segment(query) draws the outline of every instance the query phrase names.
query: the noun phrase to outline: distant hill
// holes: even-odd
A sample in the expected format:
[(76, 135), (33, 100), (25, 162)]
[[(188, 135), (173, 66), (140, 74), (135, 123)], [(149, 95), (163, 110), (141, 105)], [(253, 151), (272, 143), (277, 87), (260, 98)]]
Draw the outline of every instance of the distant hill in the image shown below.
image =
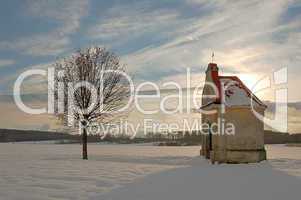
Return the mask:
[[(300, 111), (301, 109), (301, 102), (288, 102), (287, 105), (288, 107), (293, 108)], [(268, 106), (268, 110), (274, 112), (275, 110), (276, 103), (274, 102), (268, 101), (264, 101), (264, 103)], [(284, 103), (280, 103), (280, 105), (283, 104), (281, 105), (285, 105)]]
[[(73, 135), (66, 133), (52, 132), (42, 131), (26, 130), (4, 129), (0, 129), (0, 143), (7, 142), (15, 142), (36, 141), (59, 140), (69, 140), (73, 143), (75, 142), (80, 143), (80, 135)], [(301, 143), (301, 134), (292, 134), (276, 132), (265, 130), (265, 144), (278, 144), (297, 143)], [(117, 136), (113, 137), (109, 137), (104, 140), (110, 142), (121, 143), (126, 141), (127, 143), (146, 142), (150, 142), (149, 138), (137, 138), (133, 140), (128, 139), (123, 136)], [(182, 140), (187, 143), (191, 143), (196, 145), (201, 144), (201, 138), (197, 136), (193, 137), (188, 137), (178, 138), (177, 141), (181, 142)], [(100, 142), (102, 141), (99, 136), (95, 135), (90, 135), (88, 139), (90, 143), (91, 142)], [(158, 141), (164, 140), (168, 141), (172, 141), (174, 139), (169, 139), (163, 136), (163, 137), (158, 139)]]
[(278, 144), (295, 143), (301, 143), (301, 134), (292, 134), (277, 132), (275, 132), (267, 130), (265, 132), (265, 143), (268, 144)]
[[(34, 101), (47, 102), (48, 96), (47, 94), (22, 94), (21, 97), (22, 101), (25, 102), (32, 102)], [(0, 94), (0, 102), (14, 102), (14, 96), (12, 95), (8, 95)]]
[(0, 129), (0, 142), (12, 142), (31, 141), (37, 141), (56, 140), (62, 140), (66, 139), (72, 140), (80, 138), (78, 137), (80, 136), (73, 135), (66, 133), (51, 132), (43, 131), (24, 130), (6, 129)]

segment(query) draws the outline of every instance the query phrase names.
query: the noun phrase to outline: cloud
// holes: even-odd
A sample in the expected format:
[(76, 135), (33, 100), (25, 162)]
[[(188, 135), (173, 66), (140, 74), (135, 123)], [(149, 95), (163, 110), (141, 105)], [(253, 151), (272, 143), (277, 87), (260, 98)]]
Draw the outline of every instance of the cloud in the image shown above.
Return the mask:
[(119, 38), (125, 34), (128, 36), (140, 34), (141, 35), (150, 31), (158, 30), (170, 22), (174, 22), (178, 16), (176, 12), (164, 12), (163, 10), (159, 11), (155, 10), (150, 12), (144, 13), (138, 10), (134, 10), (133, 12), (127, 12), (129, 13), (122, 16), (118, 16), (114, 15), (113, 16), (103, 20), (99, 25), (92, 27), (88, 32), (91, 37), (97, 39), (112, 39)]
[[(248, 1), (207, 1), (189, 0), (185, 2), (189, 9), (183, 10), (184, 5), (173, 4), (174, 7), (164, 12), (167, 16), (170, 13), (176, 13), (175, 17), (159, 23), (150, 23), (154, 30), (159, 27), (152, 38), (152, 31), (149, 29), (143, 29), (134, 31), (146, 36), (148, 40), (153, 40), (158, 33), (161, 38), (160, 42), (153, 42), (123, 56), (122, 59), (128, 66), (131, 72), (136, 74), (141, 78), (145, 80), (151, 80), (161, 82), (167, 79), (185, 76), (185, 69), (188, 67), (192, 68), (196, 73), (201, 73), (211, 60), (211, 52), (215, 52), (215, 61), (219, 64), (222, 71), (229, 74), (252, 74), (256, 77), (260, 77), (272, 74), (275, 70), (285, 66), (289, 67), (289, 79), (296, 79), (292, 74), (300, 74), (301, 57), (300, 40), (301, 21), (296, 17), (289, 17), (289, 20), (283, 18), (288, 18), (290, 8), (298, 6), (296, 1), (287, 0), (265, 1), (254, 0)], [(127, 23), (117, 23), (118, 26), (130, 29), (128, 25), (138, 23), (135, 27), (144, 27), (144, 23), (148, 25), (147, 20), (138, 21), (133, 18), (127, 18)], [(135, 37), (134, 33), (130, 32), (127, 34), (122, 33), (117, 37), (119, 42), (129, 40), (128, 37)], [(138, 18), (145, 19), (153, 10), (143, 7), (143, 11)], [(288, 99), (297, 99), (301, 97), (300, 95), (291, 92)], [(131, 8), (128, 8), (124, 14), (122, 10), (118, 11), (121, 16), (128, 16), (126, 13), (130, 13)], [(295, 90), (292, 84), (288, 84), (290, 89)], [(192, 13), (184, 15), (188, 11)], [(301, 13), (294, 16), (301, 16)], [(165, 25), (160, 27), (160, 23)]]
[(61, 35), (68, 34), (73, 32), (79, 29), (80, 25), (80, 21), (82, 17), (86, 15), (88, 11), (88, 0), (73, 0), (72, 2), (68, 1), (60, 0), (52, 1), (44, 0), (38, 1), (30, 0), (28, 3), (28, 12), (32, 15), (38, 17), (42, 17), (51, 18), (56, 20), (62, 24), (62, 27), (59, 28), (60, 31), (59, 31)]
[[(41, 93), (45, 93), (46, 90), (47, 92), (47, 77), (42, 76), (38, 75), (34, 75), (26, 78), (22, 84), (21, 88), (21, 92), (22, 94)], [(13, 87), (15, 83), (15, 82), (21, 73), (26, 71), (28, 70), (41, 69), (46, 70), (50, 67), (51, 67), (53, 63), (48, 62), (50, 63), (42, 63), (34, 65), (30, 65), (18, 70), (14, 73), (0, 78), (0, 85), (5, 85), (10, 94), (13, 93)]]
[[(211, 11), (205, 15), (200, 16), (196, 13), (192, 18), (187, 18), (183, 19), (176, 29), (172, 30), (174, 36), (158, 45), (143, 49), (125, 56), (125, 60), (137, 69), (153, 67), (158, 70), (165, 68), (200, 66), (206, 65), (210, 60), (211, 51), (214, 51), (216, 55), (216, 61), (230, 71), (257, 72), (259, 68), (263, 72), (267, 72), (279, 65), (279, 58), (281, 58), (283, 63), (288, 63), (290, 58), (297, 59), (301, 48), (298, 49), (299, 35), (298, 29), (301, 28), (301, 22), (296, 20), (285, 23), (280, 23), (283, 15), (287, 12), (287, 8), (292, 5), (292, 1), (262, 1), (256, 0), (232, 2), (234, 1), (205, 1), (189, 0), (186, 4), (203, 9), (208, 9)], [(285, 36), (281, 41), (277, 41), (277, 37), (281, 34)]]
[(58, 36), (60, 35), (55, 32), (50, 32), (52, 33), (43, 34), (39, 34), (32, 36), (18, 39), (12, 42), (4, 41), (6, 42), (0, 42), (0, 48), (3, 49), (8, 49), (16, 51), (22, 54), (30, 55), (35, 56), (40, 56), (57, 55), (65, 51), (70, 43), (70, 39), (67, 37), (60, 37)]
[(143, 44), (146, 40), (140, 40), (140, 37), (145, 37), (145, 35), (151, 34), (148, 39), (154, 41), (154, 38), (162, 37), (162, 32), (170, 32), (165, 28), (168, 26), (176, 26), (180, 19), (179, 13), (175, 10), (171, 9), (160, 8), (152, 9), (151, 3), (147, 3), (143, 0), (142, 2), (129, 5), (130, 4), (115, 4), (109, 9), (101, 15), (101, 16), (87, 31), (86, 36), (92, 39), (100, 41), (105, 44), (111, 46), (129, 45), (133, 44), (139, 46), (139, 43)]
[(57, 55), (61, 53), (66, 51), (70, 46), (71, 42), (70, 37), (75, 31), (79, 30), (80, 26), (80, 21), (83, 16), (87, 14), (88, 6), (88, 1), (84, 0), (66, 1), (61, 0), (53, 1), (41, 0), (43, 1), (35, 1), (31, 0), (27, 2), (27, 13), (32, 16), (41, 19), (50, 19), (55, 21), (59, 24), (58, 27), (48, 32), (41, 33), (35, 34), (31, 36), (25, 36), (15, 40), (11, 41), (4, 41), (0, 42), (0, 49), (8, 49), (20, 52), (20, 53), (28, 55), (38, 56)]
[[(72, 44), (71, 35), (78, 30), (83, 34), (83, 41), (109, 46), (114, 51), (122, 55), (122, 61), (127, 64), (130, 71), (140, 79), (157, 81), (164, 80), (168, 77), (185, 75), (185, 70), (188, 66), (196, 73), (202, 73), (206, 66), (211, 60), (211, 52), (215, 51), (215, 60), (225, 73), (251, 73), (259, 76), (267, 74), (283, 66), (289, 66), (289, 73), (300, 73), (299, 66), (301, 62), (300, 36), (301, 24), (299, 19), (301, 15), (297, 12), (292, 16), (290, 9), (300, 6), (297, 1), (289, 0), (273, 0), (263, 1), (259, 0), (241, 1), (217, 0), (207, 1), (203, 0), (145, 1), (129, 0), (100, 3), (104, 8), (100, 14), (94, 13), (88, 13), (88, 1), (43, 1), (29, 1), (27, 13), (38, 18), (45, 18), (54, 20), (59, 26), (49, 32), (36, 34), (32, 36), (20, 38), (14, 41), (0, 42), (0, 47), (17, 50), (30, 55), (56, 55), (66, 52)], [(83, 28), (80, 24), (81, 19), (88, 14), (90, 18)]]
[(0, 59), (0, 67), (3, 67), (15, 64), (15, 61), (10, 59)]

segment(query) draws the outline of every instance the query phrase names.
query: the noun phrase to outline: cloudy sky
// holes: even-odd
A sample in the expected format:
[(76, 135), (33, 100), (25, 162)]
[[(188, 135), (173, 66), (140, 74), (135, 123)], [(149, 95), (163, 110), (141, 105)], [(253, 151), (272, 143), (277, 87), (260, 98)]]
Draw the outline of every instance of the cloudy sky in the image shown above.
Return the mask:
[[(276, 71), (284, 67), (288, 68), (288, 86), (289, 101), (301, 101), (300, 85), (301, 63), (301, 0), (295, 0), (209, 0), (119, 0), (22, 0), (1, 1), (0, 14), (0, 94), (12, 94), (13, 83), (24, 70), (40, 68), (45, 69), (58, 59), (67, 56), (79, 49), (95, 45), (103, 46), (118, 54), (135, 78), (135, 83), (146, 81), (152, 81), (161, 84), (165, 81), (175, 80), (185, 87), (186, 69), (190, 67), (192, 74), (192, 87), (204, 79), (204, 72), (213, 52), (215, 53), (215, 60), (224, 74), (238, 75), (251, 89), (259, 79), (270, 77)], [(56, 124), (49, 121), (49, 116), (30, 116), (20, 112), (9, 97), (7, 101), (0, 98), (0, 110), (6, 114), (0, 116), (0, 127), (49, 130)], [(46, 81), (40, 77), (31, 77), (26, 83), (22, 93), (45, 93)], [(290, 113), (291, 127), (301, 123), (301, 114), (299, 110), (293, 109)], [(255, 94), (266, 100), (273, 100), (273, 88), (261, 94)], [(300, 131), (301, 127), (298, 126), (291, 131)]]
[[(215, 59), (224, 73), (239, 75), (249, 87), (260, 78), (266, 76), (283, 67), (288, 67), (289, 81), (289, 101), (296, 101), (301, 100), (301, 93), (297, 91), (301, 81), (299, 77), (301, 73), (301, 0), (254, 0), (244, 1), (212, 0), (208, 1), (202, 0), (82, 0), (67, 1), (61, 0), (27, 0), (21, 1), (11, 0), (1, 2), (0, 13), (0, 94), (11, 94), (13, 84), (19, 74), (26, 69), (46, 67), (57, 59), (66, 56), (80, 48), (96, 45), (104, 46), (117, 53), (135, 76), (137, 82), (145, 80), (159, 82), (166, 80), (178, 80), (181, 84), (185, 77), (185, 71), (187, 67), (191, 68), (195, 82), (202, 78), (206, 65), (211, 59), (211, 53), (215, 51)], [(44, 91), (39, 81), (35, 79), (28, 92), (32, 93)]]

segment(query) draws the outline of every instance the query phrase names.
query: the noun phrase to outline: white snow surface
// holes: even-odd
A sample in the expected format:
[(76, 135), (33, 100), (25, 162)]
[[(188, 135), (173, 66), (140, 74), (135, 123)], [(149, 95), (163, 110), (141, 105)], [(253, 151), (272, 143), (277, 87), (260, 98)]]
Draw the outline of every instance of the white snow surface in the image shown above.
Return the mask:
[(200, 147), (160, 147), (148, 145), (109, 145), (89, 144), (89, 161), (80, 160), (81, 146), (76, 144), (68, 145), (42, 144), (16, 144), (0, 144), (0, 200), (62, 200), (68, 199), (76, 200), (94, 199), (104, 200), (108, 199), (115, 200), (170, 200), (198, 199), (211, 200), (221, 199), (226, 200), (261, 200), (300, 199), (301, 181), (301, 148), (295, 147), (286, 147), (282, 145), (266, 145), (269, 160), (258, 164), (232, 165), (212, 165), (198, 155)]
[[(220, 79), (221, 82), (224, 87), (225, 91), (224, 97), (225, 95), (225, 101), (226, 105), (230, 107), (233, 106), (249, 106), (251, 105), (251, 98), (249, 97), (247, 93), (243, 88), (239, 87), (240, 83), (239, 83), (236, 81), (231, 80), (227, 79)], [(252, 103), (256, 103), (256, 104), (258, 103), (254, 101)]]

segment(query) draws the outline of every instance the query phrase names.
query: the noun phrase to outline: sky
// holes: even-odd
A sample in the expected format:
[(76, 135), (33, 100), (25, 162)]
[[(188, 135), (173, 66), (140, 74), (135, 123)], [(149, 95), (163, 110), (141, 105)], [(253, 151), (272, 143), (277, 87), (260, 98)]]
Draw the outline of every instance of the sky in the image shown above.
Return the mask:
[[(72, 1), (58, 0), (49, 1), (45, 0), (31, 0), (17, 1), (2, 1), (0, 9), (0, 94), (11, 94), (14, 82), (20, 73), (28, 69), (39, 68), (46, 68), (59, 58), (65, 57), (78, 50), (92, 45), (103, 46), (116, 53), (127, 66), (128, 70), (135, 76), (136, 82), (149, 81), (160, 83), (169, 80), (176, 80), (180, 83), (184, 83), (187, 68), (191, 68), (195, 84), (204, 77), (204, 72), (213, 52), (215, 53), (214, 61), (218, 63), (223, 73), (239, 75), (249, 87), (262, 77), (266, 76), (283, 67), (288, 67), (289, 86), (289, 101), (301, 101), (301, 93), (297, 92), (301, 81), (299, 77), (301, 73), (301, 0), (259, 0), (239, 1), (217, 0), (113, 0), (76, 0)], [(33, 77), (24, 93), (37, 93), (45, 91), (43, 80)], [(271, 99), (271, 95), (264, 98)]]
[[(46, 69), (59, 59), (69, 56), (80, 48), (95, 46), (105, 47), (119, 56), (129, 72), (134, 75), (136, 84), (146, 81), (150, 81), (160, 84), (172, 80), (177, 82), (186, 88), (186, 69), (190, 68), (192, 79), (192, 88), (204, 79), (206, 66), (211, 60), (212, 51), (215, 55), (214, 59), (223, 75), (238, 75), (248, 87), (252, 88), (258, 81), (271, 76), (276, 71), (287, 66), (288, 78), (288, 83), (283, 86), (288, 88), (288, 100), (292, 102), (301, 101), (301, 94), (299, 90), (301, 70), (301, 0), (231, 0), (118, 0), (75, 0), (71, 1), (63, 0), (27, 0), (21, 1), (11, 0), (1, 2), (0, 13), (0, 94), (12, 94), (14, 82), (21, 73), (30, 69)], [(29, 116), (17, 109), (16, 105), (1, 99), (0, 108), (6, 114), (0, 116), (0, 127), (49, 130), (56, 124), (48, 121), (51, 119), (47, 115)], [(23, 88), (22, 93), (38, 94), (45, 93), (47, 85), (45, 78), (39, 77), (32, 77), (27, 79)], [(300, 124), (301, 114), (299, 110), (293, 109), (290, 113), (290, 119), (293, 124)], [(254, 93), (264, 100), (273, 100), (274, 89), (262, 93)], [(300, 132), (299, 125), (295, 130)]]

